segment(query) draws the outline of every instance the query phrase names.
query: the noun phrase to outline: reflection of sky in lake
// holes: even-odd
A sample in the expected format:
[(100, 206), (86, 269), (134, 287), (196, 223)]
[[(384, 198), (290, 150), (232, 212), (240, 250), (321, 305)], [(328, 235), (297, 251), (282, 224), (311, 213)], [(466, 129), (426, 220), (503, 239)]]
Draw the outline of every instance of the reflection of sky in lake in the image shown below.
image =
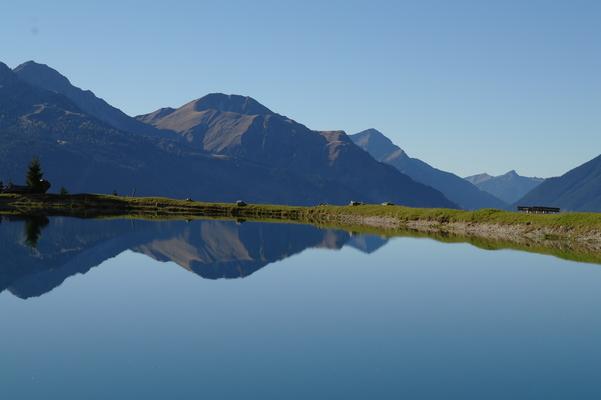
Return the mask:
[(7, 398), (350, 398), (599, 398), (601, 387), (597, 365), (601, 360), (601, 312), (601, 267), (565, 261), (551, 257), (511, 251), (484, 251), (465, 244), (445, 244), (423, 239), (398, 238), (369, 255), (347, 246), (338, 251), (312, 248), (268, 266), (243, 279), (207, 280), (171, 263), (160, 263), (142, 254), (126, 251), (84, 274), (70, 277), (59, 287), (39, 297), (22, 300), (5, 290), (0, 296), (1, 325), (0, 336), (0, 385)]

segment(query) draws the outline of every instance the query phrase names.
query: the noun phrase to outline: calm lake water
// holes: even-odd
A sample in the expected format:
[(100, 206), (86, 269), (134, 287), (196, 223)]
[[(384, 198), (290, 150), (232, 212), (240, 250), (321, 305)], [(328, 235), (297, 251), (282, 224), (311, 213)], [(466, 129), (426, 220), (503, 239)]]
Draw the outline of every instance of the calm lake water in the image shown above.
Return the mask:
[(298, 225), (206, 221), (182, 222), (106, 221), (59, 218), (22, 221), (5, 219), (0, 222), (0, 396), (4, 399), (394, 399), (599, 399), (601, 390), (601, 266), (571, 262), (548, 256), (507, 250), (485, 251), (467, 244), (447, 244), (428, 239), (403, 238), (385, 239)]

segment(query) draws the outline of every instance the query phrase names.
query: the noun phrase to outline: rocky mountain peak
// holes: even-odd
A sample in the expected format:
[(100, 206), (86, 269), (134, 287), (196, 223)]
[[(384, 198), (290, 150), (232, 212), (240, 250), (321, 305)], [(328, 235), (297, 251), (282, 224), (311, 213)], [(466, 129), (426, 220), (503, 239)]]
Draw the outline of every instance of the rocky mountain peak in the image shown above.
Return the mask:
[(0, 85), (3, 84), (14, 81), (16, 77), (10, 68), (5, 64), (1, 62), (0, 63)]
[(207, 95), (192, 102), (195, 111), (201, 111), (213, 109), (223, 112), (230, 112), (247, 115), (258, 115), (273, 114), (273, 112), (251, 97), (238, 95), (228, 95), (221, 93), (213, 93)]
[(382, 133), (375, 129), (371, 128), (355, 134), (351, 136), (354, 143), (369, 153), (378, 160), (382, 160), (393, 153), (400, 153), (404, 154), (404, 152)]
[(22, 79), (34, 85), (43, 87), (53, 91), (61, 92), (65, 90), (70, 90), (72, 85), (68, 79), (57, 71), (47, 65), (35, 62), (36, 61), (27, 61), (14, 69), (14, 73), (18, 75)]

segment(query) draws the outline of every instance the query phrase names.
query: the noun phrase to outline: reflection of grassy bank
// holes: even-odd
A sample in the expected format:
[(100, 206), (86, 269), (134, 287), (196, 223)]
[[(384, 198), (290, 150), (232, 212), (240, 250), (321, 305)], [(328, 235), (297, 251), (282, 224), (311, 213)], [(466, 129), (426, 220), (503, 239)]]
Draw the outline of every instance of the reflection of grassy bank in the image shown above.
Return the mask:
[(569, 241), (557, 240), (547, 240), (539, 241), (531, 239), (518, 240), (514, 241), (509, 240), (462, 235), (445, 232), (430, 232), (426, 233), (417, 231), (407, 230), (404, 231), (400, 230), (390, 236), (414, 237), (419, 238), (428, 238), (447, 243), (468, 243), (481, 249), (494, 251), (506, 249), (524, 251), (554, 256), (563, 259), (573, 261), (601, 264), (601, 251), (594, 248)]
[(134, 198), (100, 195), (78, 195), (66, 196), (50, 195), (34, 196), (0, 195), (0, 212), (6, 214), (37, 214), (100, 218), (119, 217), (149, 219), (179, 219), (220, 218), (305, 223), (357, 232), (391, 236), (429, 237), (444, 242), (467, 242), (484, 249), (514, 249), (547, 254), (575, 261), (601, 263), (601, 214), (587, 213), (569, 213), (554, 215), (534, 215), (495, 210), (465, 211), (442, 209), (420, 209), (392, 206), (369, 205), (352, 207), (340, 206), (301, 207), (269, 205), (249, 205), (241, 208), (233, 204), (199, 202), (161, 198)]
[(492, 237), (481, 237), (472, 235), (460, 234), (446, 231), (442, 225), (440, 230), (431, 230), (423, 231), (409, 228), (404, 225), (394, 228), (385, 228), (372, 226), (338, 223), (314, 224), (322, 228), (340, 229), (359, 234), (370, 234), (389, 238), (398, 237), (405, 237), (431, 239), (445, 243), (467, 243), (484, 250), (494, 251), (499, 250), (513, 250), (524, 251), (553, 256), (563, 259), (572, 261), (601, 264), (601, 250), (599, 250), (599, 243), (595, 243), (586, 241), (582, 242), (571, 240), (555, 238), (551, 239), (543, 237), (539, 238), (515, 237), (512, 240)]

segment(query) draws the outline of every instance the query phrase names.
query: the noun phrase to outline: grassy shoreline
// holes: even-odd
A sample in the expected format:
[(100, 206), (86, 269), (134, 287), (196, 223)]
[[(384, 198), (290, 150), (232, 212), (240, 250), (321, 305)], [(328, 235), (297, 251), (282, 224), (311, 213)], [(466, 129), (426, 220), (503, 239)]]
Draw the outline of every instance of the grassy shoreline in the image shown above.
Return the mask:
[(486, 249), (511, 248), (549, 254), (572, 260), (601, 263), (601, 214), (591, 213), (566, 213), (550, 215), (537, 215), (488, 209), (475, 211), (466, 211), (447, 209), (422, 209), (397, 206), (370, 205), (352, 206), (318, 206), (312, 207), (254, 204), (240, 207), (230, 203), (211, 203), (155, 197), (129, 197), (87, 194), (71, 195), (24, 195), (0, 194), (0, 214), (17, 215), (34, 215), (38, 214), (92, 218), (187, 219), (221, 218), (291, 223), (306, 223), (328, 228), (335, 228), (360, 233), (368, 233), (386, 236), (411, 236), (428, 237), (445, 242), (467, 242)]
[(182, 215), (248, 217), (267, 217), (316, 221), (327, 221), (352, 218), (379, 218), (393, 220), (399, 223), (405, 223), (413, 221), (425, 221), (443, 224), (461, 223), (529, 226), (531, 228), (560, 229), (574, 234), (588, 232), (601, 232), (601, 213), (567, 213), (543, 215), (522, 213), (490, 209), (471, 211), (431, 208), (414, 208), (399, 206), (369, 205), (353, 206), (296, 206), (261, 204), (249, 204), (241, 208), (232, 203), (215, 203), (157, 197), (130, 197), (92, 194), (60, 195), (49, 194), (39, 195), (0, 194), (0, 212), (44, 213), (60, 215), (89, 216), (114, 215), (136, 213), (142, 215)]

